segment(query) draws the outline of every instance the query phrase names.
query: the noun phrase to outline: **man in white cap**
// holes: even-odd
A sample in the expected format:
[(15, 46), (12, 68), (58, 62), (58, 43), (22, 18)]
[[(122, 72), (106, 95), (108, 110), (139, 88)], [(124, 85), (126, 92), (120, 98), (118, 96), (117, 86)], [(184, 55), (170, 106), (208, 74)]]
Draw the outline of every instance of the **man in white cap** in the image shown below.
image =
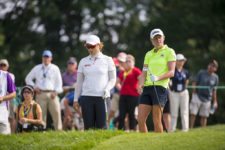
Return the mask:
[(61, 114), (58, 94), (63, 92), (62, 85), (62, 79), (61, 74), (59, 69), (56, 65), (51, 63), (52, 61), (52, 52), (49, 50), (44, 50), (42, 56), (42, 64), (36, 65), (27, 75), (25, 80), (27, 85), (30, 85), (34, 87), (36, 94), (36, 99), (37, 103), (39, 103), (42, 109), (43, 113), (42, 112), (43, 118), (44, 123), (45, 121), (45, 126), (46, 128), (47, 114), (47, 110), (49, 110), (49, 112), (52, 118), (55, 130), (61, 130), (62, 128)]

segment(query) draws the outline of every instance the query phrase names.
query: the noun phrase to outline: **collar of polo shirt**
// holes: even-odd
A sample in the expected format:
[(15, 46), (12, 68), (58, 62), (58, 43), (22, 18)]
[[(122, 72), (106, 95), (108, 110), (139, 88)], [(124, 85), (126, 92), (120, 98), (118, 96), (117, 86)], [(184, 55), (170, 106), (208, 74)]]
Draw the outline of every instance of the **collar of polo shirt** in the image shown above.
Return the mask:
[(102, 58), (103, 57), (103, 53), (101, 52), (100, 51), (97, 55), (93, 56), (89, 55), (89, 59)]

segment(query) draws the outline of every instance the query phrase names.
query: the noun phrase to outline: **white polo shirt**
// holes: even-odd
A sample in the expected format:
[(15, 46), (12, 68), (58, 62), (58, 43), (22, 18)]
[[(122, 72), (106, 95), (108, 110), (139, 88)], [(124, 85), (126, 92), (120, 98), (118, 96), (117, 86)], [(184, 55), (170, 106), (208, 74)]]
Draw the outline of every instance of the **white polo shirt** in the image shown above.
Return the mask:
[(109, 71), (115, 71), (116, 69), (113, 61), (111, 57), (104, 55), (100, 52), (97, 56), (93, 57), (90, 56), (90, 55), (82, 59), (79, 64), (78, 69), (78, 73), (82, 73), (84, 76), (84, 80), (82, 86), (81, 96), (103, 96), (103, 93), (108, 83), (109, 79)]
[[(54, 64), (50, 64), (47, 66), (46, 66), (43, 64), (39, 64), (34, 67), (25, 78), (26, 84), (36, 87), (37, 87), (42, 90), (52, 90), (58, 92), (56, 93), (60, 93), (63, 91), (62, 88), (62, 79), (60, 71), (58, 67)], [(34, 81), (35, 79), (35, 83)]]

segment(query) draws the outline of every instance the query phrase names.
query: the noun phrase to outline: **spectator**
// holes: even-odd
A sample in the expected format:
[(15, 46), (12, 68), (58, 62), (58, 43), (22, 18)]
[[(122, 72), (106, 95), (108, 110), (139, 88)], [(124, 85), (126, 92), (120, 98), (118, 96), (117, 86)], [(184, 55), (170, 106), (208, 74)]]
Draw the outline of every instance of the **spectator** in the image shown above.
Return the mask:
[[(79, 123), (81, 116), (77, 113), (74, 111), (73, 106), (74, 94), (75, 86), (77, 79), (77, 63), (76, 58), (72, 57), (71, 56), (67, 62), (67, 68), (65, 72), (64, 72), (62, 76), (63, 86), (63, 90), (65, 95), (62, 99), (61, 102), (61, 106), (63, 121), (63, 129), (65, 130), (74, 128), (73, 119), (79, 120), (76, 122)], [(76, 129), (81, 128), (79, 124), (75, 125), (75, 127)], [(74, 118), (75, 116), (79, 118)]]
[[(9, 119), (11, 131), (11, 133), (15, 133), (16, 128), (16, 124), (15, 111), (15, 106), (16, 108), (15, 103), (15, 99), (14, 99), (12, 100), (11, 100), (8, 102), (9, 106)], [(9, 67), (9, 63), (8, 63), (7, 59), (1, 59), (0, 62), (0, 70), (2, 70), (8, 72), (12, 79), (15, 84), (15, 78), (14, 74), (13, 74), (9, 72), (8, 71)]]
[(117, 81), (121, 88), (120, 91), (119, 110), (119, 125), (118, 129), (125, 129), (124, 124), (126, 114), (128, 114), (129, 129), (132, 130), (136, 130), (137, 121), (135, 117), (135, 109), (138, 103), (139, 94), (137, 90), (138, 86), (138, 77), (140, 76), (141, 72), (136, 66), (135, 68), (135, 58), (131, 55), (127, 55), (126, 60), (125, 70), (121, 72), (120, 73)]
[(52, 52), (49, 50), (44, 50), (42, 56), (42, 64), (40, 64), (36, 66), (30, 71), (25, 80), (27, 85), (30, 85), (34, 87), (36, 94), (36, 100), (38, 104), (40, 104), (42, 111), (43, 120), (45, 123), (45, 127), (46, 129), (47, 111), (48, 109), (53, 120), (54, 128), (56, 130), (60, 130), (62, 129), (62, 125), (60, 107), (59, 99), (58, 94), (62, 92), (62, 79), (59, 68), (54, 64), (50, 63), (52, 62)]
[(75, 92), (74, 107), (77, 111), (79, 106), (78, 101), (79, 96), (80, 98), (81, 105), (83, 120), (84, 118), (84, 126), (85, 130), (92, 128), (102, 129), (106, 128), (106, 109), (105, 105), (104, 100), (110, 97), (110, 90), (114, 87), (116, 80), (116, 70), (112, 58), (105, 55), (101, 52), (103, 45), (98, 36), (94, 35), (88, 35), (86, 40), (85, 47), (88, 49), (89, 55), (81, 60), (78, 67), (78, 76), (76, 90)]
[[(147, 128), (146, 123), (147, 118), (150, 112), (152, 112), (154, 127), (154, 132), (163, 132), (163, 128), (161, 120), (162, 120), (162, 112), (165, 105), (167, 101), (167, 96), (168, 92), (167, 91), (169, 80), (174, 75), (176, 58), (174, 50), (165, 45), (164, 44), (165, 37), (163, 32), (159, 29), (155, 29), (150, 32), (150, 39), (154, 47), (153, 49), (146, 53), (144, 62), (143, 71), (141, 77), (140, 76), (139, 92), (142, 93), (139, 103), (138, 112), (138, 123), (140, 132), (148, 132)], [(143, 87), (143, 92), (141, 91)]]
[(171, 113), (170, 108), (170, 100), (168, 95), (167, 99), (168, 99), (165, 105), (163, 111), (163, 115), (164, 127), (168, 132), (170, 130), (171, 126), (171, 115), (170, 111)]
[(189, 85), (189, 72), (185, 69), (183, 67), (186, 61), (186, 58), (182, 55), (184, 54), (177, 54), (176, 57), (176, 67), (174, 77), (171, 78), (170, 92), (169, 93), (170, 98), (171, 116), (171, 130), (172, 132), (176, 130), (178, 114), (180, 108), (181, 121), (182, 125), (182, 131), (186, 132), (187, 131), (189, 130), (189, 94), (187, 88), (188, 83)]
[[(121, 89), (120, 84), (116, 84), (113, 90), (112, 96), (112, 100), (110, 110), (108, 121), (108, 125), (109, 125), (112, 118), (114, 117), (114, 122), (116, 127), (117, 122), (118, 118), (117, 119), (119, 112), (119, 97), (120, 99), (119, 90)], [(119, 73), (124, 70), (124, 66), (126, 65), (126, 58), (127, 54), (123, 52), (121, 52), (116, 56), (118, 57), (113, 59), (115, 60), (114, 62), (116, 66), (117, 78), (119, 74)]]
[(42, 111), (40, 105), (35, 102), (33, 98), (34, 98), (34, 90), (32, 86), (31, 86), (28, 85), (23, 87), (21, 92), (22, 100), (22, 104), (19, 104), (19, 105), (16, 112), (18, 114), (16, 114), (18, 122), (18, 128), (17, 126), (18, 132), (24, 132), (35, 131), (35, 130), (39, 131), (43, 129), (43, 123), (44, 125), (42, 118)]
[(66, 71), (62, 74), (63, 88), (64, 94), (66, 94), (68, 92), (74, 91), (75, 87), (75, 84), (77, 80), (77, 63), (76, 58), (72, 57), (71, 56), (67, 62), (67, 67)]
[(196, 116), (199, 111), (200, 120), (200, 124), (203, 128), (204, 127), (207, 125), (207, 118), (209, 117), (211, 102), (212, 100), (212, 105), (214, 109), (217, 109), (218, 105), (217, 98), (217, 94), (216, 87), (219, 83), (219, 78), (217, 74), (214, 72), (216, 72), (218, 68), (218, 64), (216, 60), (213, 60), (209, 62), (207, 70), (201, 70), (199, 71), (195, 80), (193, 83), (193, 86), (203, 86), (208, 88), (201, 88), (193, 89), (192, 98), (190, 105), (190, 112), (191, 116), (190, 121), (190, 127), (193, 128), (194, 126)]
[(0, 70), (0, 134), (10, 134), (10, 127), (8, 119), (9, 115), (8, 107), (7, 103), (8, 101), (14, 99), (16, 95), (16, 90), (15, 85), (12, 79), (8, 73), (4, 71)]

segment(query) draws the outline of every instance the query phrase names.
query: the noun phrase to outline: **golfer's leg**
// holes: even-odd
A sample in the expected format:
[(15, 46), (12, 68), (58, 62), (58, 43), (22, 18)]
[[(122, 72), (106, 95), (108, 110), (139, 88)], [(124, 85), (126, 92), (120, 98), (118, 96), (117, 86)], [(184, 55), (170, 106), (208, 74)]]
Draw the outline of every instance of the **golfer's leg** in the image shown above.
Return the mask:
[(157, 132), (163, 132), (162, 117), (162, 112), (163, 108), (161, 106), (157, 105), (153, 105), (152, 112), (154, 127), (154, 131)]
[(142, 132), (148, 132), (147, 126), (146, 125), (146, 121), (148, 116), (151, 111), (152, 107), (151, 105), (139, 104), (138, 109), (138, 123), (139, 131)]
[(94, 128), (95, 126), (94, 119), (95, 115), (93, 102), (94, 100), (90, 97), (86, 96), (82, 96), (80, 101), (81, 101), (82, 117), (83, 117), (84, 125), (84, 129), (87, 130), (91, 128)]
[(96, 121), (96, 128), (99, 129), (105, 129), (107, 128), (106, 123), (106, 112), (104, 100), (100, 97), (100, 98), (95, 101), (95, 105)]

